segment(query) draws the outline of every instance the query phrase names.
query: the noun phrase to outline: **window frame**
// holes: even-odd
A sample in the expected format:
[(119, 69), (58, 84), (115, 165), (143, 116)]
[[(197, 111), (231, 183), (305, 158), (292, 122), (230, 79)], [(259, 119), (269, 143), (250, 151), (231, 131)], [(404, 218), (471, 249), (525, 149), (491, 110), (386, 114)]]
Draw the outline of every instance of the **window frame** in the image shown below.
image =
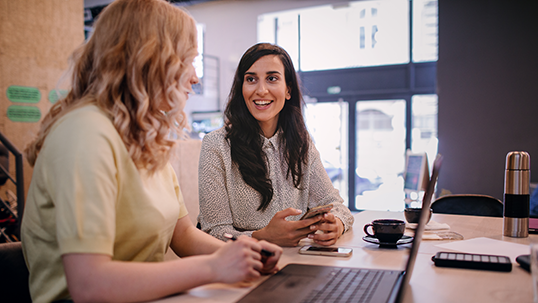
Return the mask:
[[(350, 211), (360, 211), (356, 207), (354, 199), (356, 192), (354, 176), (355, 176), (357, 150), (356, 146), (357, 126), (356, 114), (357, 102), (396, 99), (405, 100), (406, 106), (405, 120), (406, 132), (405, 147), (410, 150), (411, 145), (413, 125), (412, 116), (413, 112), (412, 105), (412, 96), (417, 95), (423, 95), (436, 94), (437, 61), (427, 61), (413, 62), (413, 48), (415, 40), (413, 35), (414, 17), (414, 0), (408, 0), (409, 10), (408, 26), (409, 32), (409, 48), (408, 52), (409, 58), (409, 63), (388, 65), (381, 65), (325, 70), (303, 71), (300, 64), (301, 60), (301, 15), (298, 13), (298, 44), (297, 73), (302, 85), (303, 93), (306, 99), (316, 100), (316, 102), (334, 102), (338, 100), (343, 100), (348, 103), (348, 197)], [(274, 43), (278, 43), (278, 18), (274, 18)]]
[[(406, 64), (357, 68), (306, 72), (297, 71), (302, 83), (303, 95), (314, 98), (319, 102), (333, 102), (341, 98), (348, 103), (348, 191), (349, 210), (354, 211), (361, 211), (355, 207), (354, 198), (356, 194), (355, 180), (350, 180), (355, 174), (357, 152), (356, 147), (357, 126), (356, 115), (357, 102), (394, 99), (403, 99), (406, 103), (406, 149), (411, 149), (412, 115), (412, 104), (411, 100), (413, 95), (436, 94), (436, 82), (437, 62), (427, 62), (415, 63), (411, 62)], [(337, 94), (328, 94), (328, 89), (335, 86), (339, 86), (341, 91)]]

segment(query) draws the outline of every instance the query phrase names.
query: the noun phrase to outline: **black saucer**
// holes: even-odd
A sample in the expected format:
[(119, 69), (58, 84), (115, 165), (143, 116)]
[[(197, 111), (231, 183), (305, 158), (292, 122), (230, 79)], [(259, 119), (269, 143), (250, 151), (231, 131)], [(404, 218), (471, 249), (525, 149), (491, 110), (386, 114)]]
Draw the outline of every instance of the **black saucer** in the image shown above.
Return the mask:
[(413, 237), (405, 235), (403, 235), (403, 237), (396, 242), (380, 242), (377, 238), (370, 236), (364, 236), (362, 239), (367, 242), (380, 245), (380, 247), (389, 247), (393, 248), (397, 246), (398, 245), (411, 243), (413, 241)]

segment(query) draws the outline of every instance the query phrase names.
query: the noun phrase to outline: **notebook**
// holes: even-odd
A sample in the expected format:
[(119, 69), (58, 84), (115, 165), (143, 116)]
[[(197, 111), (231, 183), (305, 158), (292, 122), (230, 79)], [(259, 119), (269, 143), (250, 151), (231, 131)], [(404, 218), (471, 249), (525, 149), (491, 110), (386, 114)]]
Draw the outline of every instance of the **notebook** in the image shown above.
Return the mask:
[[(306, 264), (288, 264), (277, 273), (270, 277), (253, 289), (238, 301), (238, 303), (247, 303), (254, 302), (258, 303), (326, 302), (400, 302), (403, 298), (403, 292), (409, 283), (422, 237), (437, 179), (442, 161), (442, 156), (438, 155), (434, 162), (431, 177), (428, 182), (424, 196), (421, 216), (415, 232), (415, 238), (412, 244), (406, 266), (405, 271), (395, 270), (366, 269), (360, 268), (312, 265)], [(335, 299), (334, 294), (338, 294)]]

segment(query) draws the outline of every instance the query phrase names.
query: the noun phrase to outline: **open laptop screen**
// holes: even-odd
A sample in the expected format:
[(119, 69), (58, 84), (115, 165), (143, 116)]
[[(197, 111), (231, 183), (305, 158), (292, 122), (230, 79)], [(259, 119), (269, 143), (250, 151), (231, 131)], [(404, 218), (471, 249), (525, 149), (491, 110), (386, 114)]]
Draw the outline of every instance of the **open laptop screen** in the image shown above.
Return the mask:
[(443, 157), (439, 154), (438, 154), (434, 162), (431, 178), (429, 178), (425, 194), (424, 195), (421, 214), (415, 233), (414, 238), (415, 239), (410, 252), (403, 279), (399, 289), (397, 303), (402, 301), (405, 288), (409, 283), (415, 263), (421, 241), (424, 231), (427, 220), (428, 222), (429, 211), (437, 180), (441, 166)]

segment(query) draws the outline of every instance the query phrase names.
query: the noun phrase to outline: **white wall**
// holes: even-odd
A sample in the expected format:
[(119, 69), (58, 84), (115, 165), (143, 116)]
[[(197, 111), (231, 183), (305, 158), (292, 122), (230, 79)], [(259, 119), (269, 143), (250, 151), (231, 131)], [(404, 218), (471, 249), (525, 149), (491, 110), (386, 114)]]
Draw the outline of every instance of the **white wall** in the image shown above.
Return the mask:
[(185, 109), (187, 113), (194, 111), (223, 110), (227, 101), (227, 97), (231, 87), (235, 70), (242, 55), (248, 48), (257, 42), (257, 16), (266, 13), (299, 8), (338, 3), (337, 1), (325, 0), (241, 0), (218, 0), (192, 5), (184, 8), (195, 18), (197, 22), (205, 25), (204, 53), (220, 58), (220, 101), (199, 96), (192, 96), (189, 100)]

